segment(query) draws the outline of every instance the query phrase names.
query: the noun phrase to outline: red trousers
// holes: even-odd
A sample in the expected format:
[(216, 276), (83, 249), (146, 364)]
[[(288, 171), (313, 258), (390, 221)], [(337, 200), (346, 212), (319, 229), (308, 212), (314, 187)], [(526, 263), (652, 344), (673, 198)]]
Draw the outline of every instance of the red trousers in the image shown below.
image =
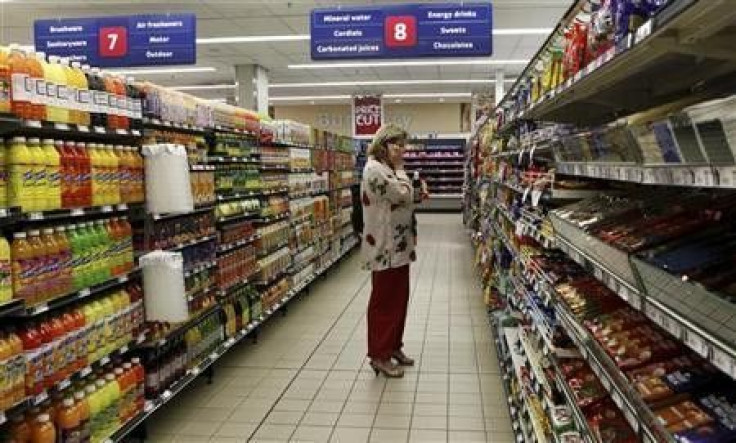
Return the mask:
[(390, 268), (386, 270), (372, 272), (372, 290), (367, 313), (368, 337), (368, 357), (372, 359), (386, 360), (390, 358), (394, 352), (401, 349), (403, 345), (402, 340), (405, 326), (410, 290), (410, 281), (409, 264), (398, 268)]

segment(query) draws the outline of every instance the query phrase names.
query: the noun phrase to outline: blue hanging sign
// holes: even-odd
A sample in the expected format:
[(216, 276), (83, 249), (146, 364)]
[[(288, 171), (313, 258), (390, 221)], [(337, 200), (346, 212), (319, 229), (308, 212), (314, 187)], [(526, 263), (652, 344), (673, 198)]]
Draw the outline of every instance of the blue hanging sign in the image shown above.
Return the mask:
[(98, 67), (123, 67), (196, 64), (196, 15), (189, 13), (181, 14), (147, 15), (68, 19), (55, 19), (35, 20), (34, 25), (35, 50), (44, 52), (49, 55), (56, 55)]
[(311, 59), (316, 60), (422, 57), (492, 56), (492, 3), (458, 3), (454, 4), (416, 4), (347, 8), (314, 9), (311, 13)]

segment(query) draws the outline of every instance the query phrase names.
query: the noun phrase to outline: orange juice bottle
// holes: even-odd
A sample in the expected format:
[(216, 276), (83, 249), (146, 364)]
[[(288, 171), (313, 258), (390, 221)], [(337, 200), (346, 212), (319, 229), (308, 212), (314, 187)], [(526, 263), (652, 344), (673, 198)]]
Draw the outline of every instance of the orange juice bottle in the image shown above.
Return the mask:
[(30, 99), (32, 112), (31, 119), (40, 121), (47, 119), (46, 105), (45, 105), (47, 98), (42, 95), (38, 89), (38, 85), (45, 85), (46, 76), (44, 70), (45, 60), (43, 65), (41, 62), (43, 59), (43, 54), (32, 52), (27, 57), (28, 74), (36, 86), (36, 91), (32, 91)]
[(31, 442), (31, 428), (28, 422), (22, 414), (13, 415), (10, 419), (10, 426), (8, 430), (9, 432), (10, 440), (16, 443), (27, 443)]
[(119, 159), (115, 153), (113, 145), (105, 145), (105, 154), (107, 158), (106, 162), (107, 168), (106, 178), (108, 194), (108, 204), (120, 204), (120, 195), (118, 171), (119, 165)]
[(33, 297), (34, 303), (39, 303), (48, 300), (47, 263), (48, 258), (46, 248), (40, 237), (40, 230), (32, 230), (28, 232), (28, 242), (31, 252), (33, 267), (31, 270), (31, 278), (34, 282), (34, 293)]
[(44, 281), (45, 292), (48, 298), (53, 298), (63, 294), (60, 290), (59, 279), (59, 258), (60, 253), (59, 248), (55, 240), (54, 232), (53, 228), (44, 228), (40, 239), (44, 246), (46, 260)]
[(51, 418), (49, 414), (40, 414), (33, 423), (31, 427), (31, 443), (55, 443), (57, 436), (55, 427), (51, 422)]
[(79, 416), (80, 422), (79, 429), (80, 427), (80, 435), (79, 442), (87, 442), (91, 441), (91, 416), (89, 404), (86, 397), (85, 392), (80, 390), (74, 394), (75, 404)]
[(63, 57), (58, 60), (62, 69), (63, 69), (65, 81), (63, 95), (64, 100), (63, 104), (66, 109), (68, 123), (81, 124), (80, 121), (79, 107), (77, 101), (77, 89), (74, 83), (74, 71), (70, 64), (70, 59)]
[(118, 99), (113, 75), (105, 74), (103, 80), (104, 89), (108, 93), (109, 105), (109, 112), (107, 120), (107, 127), (110, 129), (120, 129), (119, 121), (120, 115), (119, 116)]
[(33, 277), (34, 256), (25, 232), (15, 232), (11, 250), (12, 264), (12, 276), (14, 297), (20, 299), (24, 300), (30, 305), (34, 304), (35, 288), (35, 281)]
[(144, 160), (141, 154), (135, 147), (131, 147), (130, 150), (134, 174), (135, 179), (133, 183), (134, 187), (134, 202), (143, 202), (145, 198), (145, 183), (144, 185), (145, 169)]
[(15, 331), (11, 331), (8, 335), (8, 342), (11, 347), (12, 353), (14, 357), (14, 373), (12, 403), (15, 404), (19, 402), (25, 398), (25, 387), (26, 361), (22, 341), (19, 336)]
[(56, 418), (60, 440), (64, 442), (75, 442), (80, 441), (81, 432), (80, 427), (80, 420), (79, 411), (75, 406), (74, 398), (66, 398), (63, 401)]
[(58, 256), (58, 266), (59, 268), (58, 283), (60, 293), (67, 293), (73, 290), (73, 260), (71, 248), (66, 232), (66, 226), (59, 226), (55, 228), (54, 239), (59, 251)]
[(0, 47), (0, 113), (11, 113), (11, 74), (9, 62), (9, 51), (4, 47)]
[(11, 82), (11, 110), (17, 117), (27, 119), (31, 118), (32, 114), (32, 109), (30, 101), (32, 83), (30, 78), (26, 55), (15, 45), (11, 45), (8, 60)]

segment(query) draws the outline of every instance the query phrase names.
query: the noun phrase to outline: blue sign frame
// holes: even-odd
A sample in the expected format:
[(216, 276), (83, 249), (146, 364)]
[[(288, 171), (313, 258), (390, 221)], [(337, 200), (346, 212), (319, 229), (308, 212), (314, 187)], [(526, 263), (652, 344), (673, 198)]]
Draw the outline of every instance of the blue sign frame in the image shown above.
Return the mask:
[(44, 52), (49, 55), (56, 55), (98, 67), (125, 67), (196, 64), (196, 15), (191, 13), (175, 14), (147, 15), (35, 20), (34, 25), (34, 37), (36, 50)]
[(322, 8), (312, 10), (310, 20), (311, 48), (311, 59), (316, 60), (395, 58), (424, 57), (452, 57), (489, 56), (493, 54), (492, 35), (493, 14), (491, 2), (473, 3), (415, 4), (341, 8)]

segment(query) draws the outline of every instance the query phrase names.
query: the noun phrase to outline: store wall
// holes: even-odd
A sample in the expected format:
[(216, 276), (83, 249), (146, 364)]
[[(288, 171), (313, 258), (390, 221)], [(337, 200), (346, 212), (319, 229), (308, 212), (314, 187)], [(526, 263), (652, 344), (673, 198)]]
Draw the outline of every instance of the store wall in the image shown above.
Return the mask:
[[(460, 103), (427, 103), (405, 104), (385, 103), (384, 108), (386, 122), (399, 124), (411, 133), (441, 133), (445, 134), (465, 132), (467, 128), (463, 123), (463, 118), (468, 118), (463, 114), (464, 106)], [(274, 118), (279, 119), (289, 119), (308, 124), (314, 127), (345, 135), (352, 135), (351, 122), (351, 107), (348, 103), (340, 105), (299, 105), (293, 106), (283, 105), (274, 107)]]

